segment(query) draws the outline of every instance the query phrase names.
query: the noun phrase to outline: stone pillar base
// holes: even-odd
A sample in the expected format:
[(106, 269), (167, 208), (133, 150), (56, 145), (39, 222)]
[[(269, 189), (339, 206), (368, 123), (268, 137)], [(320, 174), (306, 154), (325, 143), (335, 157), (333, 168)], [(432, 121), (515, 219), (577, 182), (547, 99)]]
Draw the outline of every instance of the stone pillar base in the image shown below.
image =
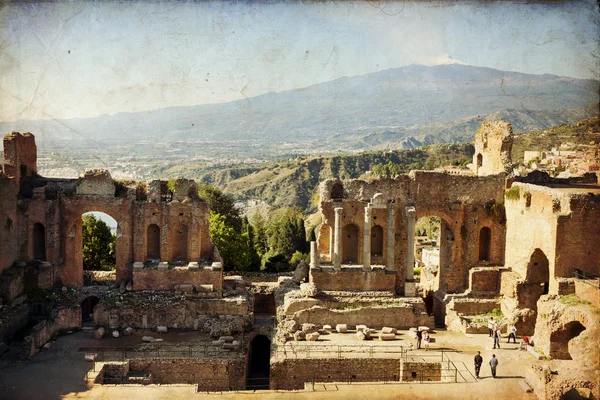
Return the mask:
[(405, 282), (405, 286), (404, 295), (407, 297), (415, 297), (416, 295), (416, 283), (414, 282)]

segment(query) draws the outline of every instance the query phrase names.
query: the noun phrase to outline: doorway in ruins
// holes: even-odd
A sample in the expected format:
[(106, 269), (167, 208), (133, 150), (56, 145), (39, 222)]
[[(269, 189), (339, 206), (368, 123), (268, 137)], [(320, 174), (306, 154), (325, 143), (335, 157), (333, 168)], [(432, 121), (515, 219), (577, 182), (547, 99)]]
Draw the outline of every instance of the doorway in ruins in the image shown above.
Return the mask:
[(247, 367), (246, 390), (268, 390), (270, 386), (270, 369), (271, 343), (268, 337), (263, 335), (257, 335), (250, 343), (247, 361)]
[(99, 298), (95, 296), (87, 296), (81, 303), (81, 308), (82, 326), (87, 326), (85, 325), (91, 326), (93, 323), (93, 317), (94, 309), (99, 302)]
[(85, 285), (93, 285), (105, 281), (115, 280), (116, 266), (117, 242), (117, 237), (119, 228), (116, 220), (108, 214), (97, 211), (93, 211), (82, 214), (81, 221), (81, 254)]
[(354, 224), (348, 224), (343, 227), (342, 232), (342, 264), (357, 264), (358, 262), (359, 228)]
[(46, 239), (45, 228), (43, 224), (39, 223), (35, 223), (33, 226), (32, 236), (33, 234), (33, 260), (42, 261), (46, 261)]
[(275, 300), (274, 293), (255, 293), (253, 297), (254, 323), (255, 326), (273, 326), (275, 321), (276, 309), (276, 305)]

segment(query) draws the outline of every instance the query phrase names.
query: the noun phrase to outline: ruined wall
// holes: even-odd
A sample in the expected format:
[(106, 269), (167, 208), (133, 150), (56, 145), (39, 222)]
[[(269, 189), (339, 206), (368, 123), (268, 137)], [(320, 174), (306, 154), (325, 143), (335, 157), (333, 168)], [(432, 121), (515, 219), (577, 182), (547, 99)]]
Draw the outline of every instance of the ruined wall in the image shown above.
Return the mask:
[(469, 287), (472, 293), (498, 293), (500, 286), (500, 270), (497, 268), (475, 267), (469, 271)]
[[(394, 284), (396, 293), (403, 294), (406, 275), (406, 263), (408, 232), (407, 206), (416, 208), (416, 219), (427, 216), (439, 216), (442, 220), (442, 230), (440, 260), (439, 288), (449, 292), (461, 292), (468, 288), (468, 270), (475, 265), (504, 264), (504, 252), (505, 225), (503, 207), (505, 178), (503, 174), (483, 177), (461, 176), (425, 171), (413, 171), (394, 179), (384, 179), (368, 182), (357, 180), (345, 181), (329, 180), (322, 183), (320, 194), (322, 200), (320, 207), (323, 222), (319, 230), (318, 249), (322, 263), (332, 261), (335, 224), (335, 208), (343, 207), (341, 222), (342, 234), (341, 247), (342, 265), (346, 256), (344, 246), (346, 227), (353, 226), (357, 227), (356, 261), (348, 264), (364, 265), (363, 255), (365, 206), (371, 204), (371, 226), (380, 226), (383, 233), (383, 257), (371, 257), (371, 264), (387, 260), (389, 248), (388, 244), (389, 224), (393, 223), (393, 264), (391, 270), (396, 271), (396, 277), (388, 277)], [(479, 258), (479, 244), (481, 229), (490, 228), (491, 235), (487, 259)], [(317, 287), (322, 290), (344, 290), (330, 280), (317, 281)], [(389, 221), (388, 206), (392, 202), (394, 210), (394, 221)]]
[(196, 286), (196, 290), (200, 291), (198, 288), (202, 285), (212, 285), (214, 291), (218, 291), (222, 289), (223, 277), (223, 272), (222, 268), (214, 269), (211, 267), (204, 267), (197, 270), (189, 270), (188, 267), (177, 267), (166, 270), (150, 269), (146, 268), (139, 271), (134, 271), (133, 276), (133, 286), (134, 290), (171, 290), (176, 289), (176, 286), (183, 283)]
[(475, 136), (475, 140), (474, 144), (475, 150), (473, 161), (475, 172), (478, 176), (482, 176), (496, 174), (503, 172), (509, 172), (512, 165), (511, 153), (513, 140), (512, 128), (511, 124), (503, 121), (484, 121)]
[(17, 331), (23, 328), (28, 324), (29, 308), (26, 303), (19, 304), (8, 306), (4, 306), (0, 308), (0, 342), (6, 342), (10, 341)]
[(371, 359), (297, 359), (271, 360), (271, 390), (296, 390), (303, 389), (305, 383), (314, 382), (361, 382), (386, 381), (399, 381), (400, 359), (369, 358)]
[(310, 268), (310, 280), (317, 288), (325, 288), (332, 291), (358, 291), (362, 290), (395, 292), (395, 271), (389, 272), (382, 268), (375, 268), (371, 271), (362, 271), (362, 267), (346, 267), (337, 273), (332, 267), (323, 267), (318, 269)]
[(245, 367), (243, 359), (193, 359), (181, 358), (177, 359), (157, 358), (144, 358), (142, 359), (133, 359), (129, 361), (129, 371), (152, 373), (152, 384), (198, 384), (198, 391), (217, 391), (240, 390), (245, 389)]
[(9, 304), (12, 300), (17, 298), (23, 294), (25, 287), (25, 279), (24, 268), (22, 267), (13, 266), (13, 267), (6, 269), (0, 273), (0, 304)]
[(248, 302), (240, 299), (235, 300), (227, 299), (190, 299), (168, 302), (164, 304), (149, 300), (145, 301), (141, 299), (130, 305), (115, 306), (107, 302), (101, 302), (94, 308), (94, 325), (126, 328), (130, 326), (137, 329), (155, 329), (158, 325), (179, 329), (202, 329), (207, 320), (218, 317), (224, 320), (239, 332), (244, 328), (249, 310)]
[(401, 380), (404, 382), (417, 382), (438, 381), (442, 381), (442, 367), (441, 362), (413, 362), (403, 361), (401, 365)]
[(15, 179), (11, 179), (0, 171), (0, 244), (0, 273), (5, 269), (10, 267), (19, 258), (19, 249), (18, 238), (19, 226), (17, 216), (17, 207), (18, 181)]
[(50, 319), (42, 321), (33, 327), (29, 335), (24, 338), (21, 351), (20, 358), (25, 359), (31, 358), (39, 351), (41, 347), (57, 335), (61, 331), (69, 330), (81, 327), (81, 306), (74, 306), (72, 307), (64, 307), (54, 310)]
[(378, 329), (387, 326), (394, 327), (398, 329), (409, 329), (410, 327), (425, 326), (433, 327), (434, 323), (433, 316), (429, 316), (426, 312), (416, 305), (408, 304), (403, 304), (397, 306), (353, 308), (342, 310), (333, 309), (317, 306), (295, 312), (292, 318), (300, 324), (305, 323), (312, 323), (316, 325), (321, 325), (328, 324), (332, 326), (339, 324), (357, 325), (362, 324), (366, 325), (370, 328)]

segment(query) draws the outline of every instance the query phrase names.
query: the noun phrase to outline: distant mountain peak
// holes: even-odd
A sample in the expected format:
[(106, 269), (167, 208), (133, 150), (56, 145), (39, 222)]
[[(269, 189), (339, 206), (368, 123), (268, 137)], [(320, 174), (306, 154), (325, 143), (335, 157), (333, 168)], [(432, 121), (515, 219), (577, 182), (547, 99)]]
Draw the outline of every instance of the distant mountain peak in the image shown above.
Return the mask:
[(447, 65), (454, 64), (465, 65), (469, 65), (469, 64), (454, 58), (448, 54), (446, 53), (445, 53), (440, 55), (432, 57), (427, 60), (423, 63), (423, 65), (428, 66)]

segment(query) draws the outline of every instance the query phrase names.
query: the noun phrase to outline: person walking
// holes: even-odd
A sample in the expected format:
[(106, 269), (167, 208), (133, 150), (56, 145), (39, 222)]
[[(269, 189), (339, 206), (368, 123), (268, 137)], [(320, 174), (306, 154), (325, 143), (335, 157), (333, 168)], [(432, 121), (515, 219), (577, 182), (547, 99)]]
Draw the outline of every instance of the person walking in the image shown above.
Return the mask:
[(499, 349), (500, 347), (500, 342), (501, 334), (500, 329), (496, 329), (494, 333), (494, 338), (493, 336), (494, 341), (494, 345), (493, 348), (496, 349), (496, 345)]
[(492, 376), (494, 378), (496, 378), (496, 369), (498, 365), (498, 361), (494, 353), (491, 359), (490, 358), (489, 364), (491, 368)]
[(429, 348), (430, 338), (429, 333), (428, 331), (424, 331), (423, 334), (424, 347), (427, 351)]
[(515, 335), (517, 330), (513, 323), (508, 327), (508, 334), (509, 332), (507, 343), (510, 343), (511, 336), (514, 344), (515, 343), (516, 345), (516, 335)]
[(493, 336), (495, 329), (495, 324), (494, 319), (492, 316), (488, 321), (489, 337), (493, 337)]
[(477, 354), (474, 358), (474, 361), (476, 378), (479, 379), (480, 369), (483, 362), (483, 359), (481, 355), (479, 350)]
[(417, 328), (416, 336), (417, 338), (417, 349), (420, 349), (421, 347), (422, 333), (423, 335), (422, 331)]

